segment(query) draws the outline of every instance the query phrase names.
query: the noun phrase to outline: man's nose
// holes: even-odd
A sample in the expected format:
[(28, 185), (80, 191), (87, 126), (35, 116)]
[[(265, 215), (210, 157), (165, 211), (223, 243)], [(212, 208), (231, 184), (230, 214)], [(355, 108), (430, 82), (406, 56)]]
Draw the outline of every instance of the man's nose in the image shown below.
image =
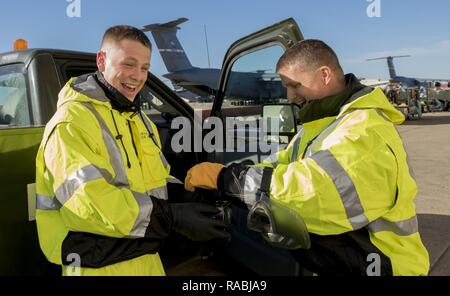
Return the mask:
[(135, 68), (132, 72), (130, 78), (135, 82), (139, 82), (143, 80), (144, 73), (142, 73), (142, 72), (139, 68)]

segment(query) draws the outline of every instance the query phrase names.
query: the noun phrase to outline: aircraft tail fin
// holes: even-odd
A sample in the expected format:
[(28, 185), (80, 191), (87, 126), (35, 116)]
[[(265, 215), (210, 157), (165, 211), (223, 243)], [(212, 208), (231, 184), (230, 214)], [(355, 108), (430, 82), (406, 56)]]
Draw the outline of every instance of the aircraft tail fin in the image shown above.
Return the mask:
[(387, 63), (390, 76), (391, 79), (395, 79), (393, 78), (397, 77), (396, 70), (395, 72), (395, 67), (393, 61), (393, 57), (388, 57), (387, 59)]
[(187, 21), (187, 18), (179, 18), (179, 19), (162, 24), (158, 23), (147, 25), (143, 27), (142, 31), (147, 32), (151, 32), (167, 69), (170, 72), (192, 68), (192, 66), (185, 52), (176, 35), (177, 30), (179, 29), (178, 25)]
[(395, 69), (395, 67), (393, 61), (394, 58), (409, 57), (411, 56), (409, 55), (401, 55), (396, 56), (390, 56), (380, 57), (376, 58), (366, 59), (366, 61), (378, 60), (382, 59), (386, 59), (390, 76), (391, 79), (395, 79), (397, 76)]

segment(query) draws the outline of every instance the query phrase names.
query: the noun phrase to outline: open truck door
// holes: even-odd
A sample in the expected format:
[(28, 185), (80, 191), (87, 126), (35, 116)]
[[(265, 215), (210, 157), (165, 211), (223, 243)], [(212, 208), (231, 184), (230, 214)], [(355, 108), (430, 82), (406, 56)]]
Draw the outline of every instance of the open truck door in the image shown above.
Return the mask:
[[(280, 132), (275, 138), (268, 133), (267, 124), (274, 121), (267, 121), (268, 118), (263, 118), (263, 110), (269, 110), (263, 107), (272, 104), (291, 106), (287, 104), (286, 91), (276, 70), (276, 64), (286, 49), (297, 42), (304, 39), (295, 19), (289, 18), (238, 40), (231, 45), (224, 58), (217, 94), (211, 111), (211, 115), (222, 120), (223, 126), (223, 149), (209, 154), (208, 161), (222, 163), (226, 165), (234, 162), (259, 163), (277, 151), (284, 148), (295, 133), (296, 128), (293, 124), (293, 130)], [(262, 275), (297, 275), (302, 273), (301, 269), (292, 257), (288, 251), (274, 247), (261, 238), (259, 233), (249, 230), (247, 226), (248, 209), (232, 206), (232, 238), (225, 251), (252, 270)]]

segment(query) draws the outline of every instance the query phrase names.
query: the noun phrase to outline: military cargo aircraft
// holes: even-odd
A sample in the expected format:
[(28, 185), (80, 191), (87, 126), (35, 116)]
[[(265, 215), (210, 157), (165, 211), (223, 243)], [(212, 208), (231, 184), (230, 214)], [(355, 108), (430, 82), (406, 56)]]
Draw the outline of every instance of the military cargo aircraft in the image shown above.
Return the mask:
[[(187, 18), (181, 18), (162, 24), (158, 23), (146, 25), (141, 29), (145, 32), (151, 32), (164, 62), (169, 73), (162, 75), (172, 81), (175, 89), (182, 88), (203, 97), (211, 97), (216, 95), (221, 69), (213, 68), (199, 68), (192, 65), (176, 35), (178, 29), (178, 25), (187, 21)], [(236, 84), (233, 88), (233, 92), (228, 94), (229, 97), (234, 97), (238, 99), (249, 99), (257, 101), (271, 97), (286, 97), (285, 87), (282, 87), (281, 80), (273, 68), (266, 69), (260, 65), (261, 69), (253, 69), (250, 71), (244, 68), (234, 70), (230, 74), (230, 84)]]
[(401, 83), (403, 87), (407, 88), (410, 87), (430, 87), (432, 82), (441, 81), (449, 81), (450, 79), (427, 78), (415, 78), (411, 77), (399, 76), (396, 73), (395, 67), (393, 61), (394, 58), (410, 57), (410, 55), (400, 55), (398, 56), (389, 56), (366, 59), (366, 61), (369, 61), (386, 59), (388, 67), (390, 78), (391, 81), (397, 83)]

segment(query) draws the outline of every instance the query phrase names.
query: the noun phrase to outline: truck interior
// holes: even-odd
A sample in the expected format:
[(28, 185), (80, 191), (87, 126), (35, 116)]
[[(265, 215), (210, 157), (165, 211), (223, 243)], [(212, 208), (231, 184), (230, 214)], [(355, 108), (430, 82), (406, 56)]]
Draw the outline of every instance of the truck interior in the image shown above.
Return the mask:
[(11, 126), (25, 126), (30, 124), (29, 117), (29, 112), (27, 102), (27, 90), (25, 84), (25, 79), (23, 74), (20, 70), (20, 65), (13, 65), (0, 70), (0, 125)]

